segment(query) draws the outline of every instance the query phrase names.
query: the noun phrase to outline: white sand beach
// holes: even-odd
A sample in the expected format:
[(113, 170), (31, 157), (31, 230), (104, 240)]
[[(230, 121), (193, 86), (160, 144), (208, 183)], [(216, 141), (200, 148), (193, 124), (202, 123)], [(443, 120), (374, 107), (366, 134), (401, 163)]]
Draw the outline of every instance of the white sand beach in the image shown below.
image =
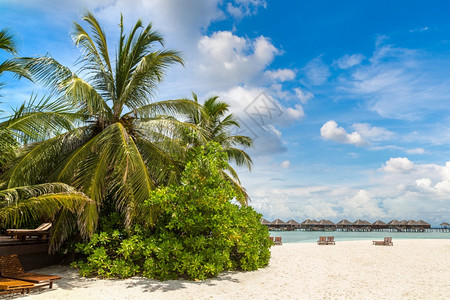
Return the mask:
[(442, 240), (394, 240), (394, 246), (373, 246), (371, 241), (337, 242), (335, 246), (319, 246), (311, 243), (285, 244), (273, 247), (271, 262), (267, 268), (251, 272), (227, 272), (217, 278), (199, 282), (191, 282), (182, 280), (162, 282), (143, 278), (135, 278), (124, 280), (105, 280), (80, 278), (75, 270), (65, 266), (57, 266), (36, 270), (38, 272), (60, 275), (64, 278), (56, 283), (52, 290), (47, 289), (35, 290), (25, 297), (15, 296), (7, 298), (42, 299), (201, 299), (450, 299), (450, 239)]

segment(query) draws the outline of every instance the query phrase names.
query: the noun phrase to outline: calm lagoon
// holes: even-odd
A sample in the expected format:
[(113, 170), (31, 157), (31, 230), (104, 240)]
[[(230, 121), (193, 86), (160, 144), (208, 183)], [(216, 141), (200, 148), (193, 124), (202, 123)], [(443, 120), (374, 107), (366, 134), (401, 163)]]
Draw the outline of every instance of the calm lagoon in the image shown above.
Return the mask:
[(398, 239), (450, 239), (450, 232), (390, 232), (386, 231), (382, 232), (378, 231), (366, 232), (352, 232), (330, 231), (270, 231), (270, 236), (281, 236), (284, 243), (306, 243), (317, 242), (320, 236), (335, 236), (336, 242), (343, 241), (374, 240), (382, 240), (385, 236), (393, 237), (393, 240)]

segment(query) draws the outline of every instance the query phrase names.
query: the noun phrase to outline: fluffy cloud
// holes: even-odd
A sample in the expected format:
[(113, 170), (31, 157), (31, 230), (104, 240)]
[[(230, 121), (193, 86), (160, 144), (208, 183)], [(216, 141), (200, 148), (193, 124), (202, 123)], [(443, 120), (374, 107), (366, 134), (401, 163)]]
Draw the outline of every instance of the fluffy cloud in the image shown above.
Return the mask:
[(201, 81), (208, 84), (211, 88), (220, 88), (243, 84), (253, 80), (262, 73), (267, 66), (273, 61), (275, 55), (279, 54), (279, 50), (266, 38), (261, 36), (253, 40), (237, 36), (228, 31), (220, 31), (214, 33), (210, 36), (205, 36), (201, 38), (198, 44), (199, 55), (198, 58), (197, 78)]
[(380, 141), (387, 140), (391, 139), (394, 135), (394, 133), (384, 128), (380, 127), (371, 126), (370, 124), (366, 123), (356, 123), (352, 125), (352, 128), (358, 133), (366, 140), (371, 141)]
[(284, 105), (270, 94), (270, 90), (264, 91), (259, 88), (253, 87), (242, 87), (238, 86), (225, 91), (215, 91), (213, 95), (220, 95), (220, 99), (226, 101), (230, 106), (230, 110), (238, 119), (241, 124), (241, 127), (236, 134), (251, 136), (255, 141), (255, 146), (250, 151), (255, 155), (264, 155), (285, 152), (286, 148), (282, 139), (282, 132), (277, 128), (288, 126), (294, 122), (301, 120), (304, 115), (303, 109), (300, 104), (296, 104), (292, 107), (288, 107)]
[(342, 69), (347, 69), (356, 65), (358, 65), (362, 62), (365, 57), (361, 54), (356, 54), (349, 56), (350, 55), (345, 55), (336, 61), (337, 66)]
[(344, 128), (338, 126), (336, 122), (332, 120), (330, 120), (323, 125), (320, 130), (321, 136), (326, 140), (332, 140), (339, 143), (351, 144), (359, 146), (367, 143), (358, 132), (353, 132), (349, 134)]
[(399, 157), (397, 158), (392, 158), (388, 161), (387, 161), (385, 166), (383, 168), (384, 171), (389, 172), (406, 172), (410, 171), (414, 169), (414, 163), (409, 160), (408, 158), (404, 157)]
[(277, 69), (279, 70), (271, 71), (272, 70), (265, 71), (265, 73), (270, 79), (282, 82), (287, 81), (289, 81), (295, 79), (296, 74), (295, 73), (293, 70), (289, 69)]

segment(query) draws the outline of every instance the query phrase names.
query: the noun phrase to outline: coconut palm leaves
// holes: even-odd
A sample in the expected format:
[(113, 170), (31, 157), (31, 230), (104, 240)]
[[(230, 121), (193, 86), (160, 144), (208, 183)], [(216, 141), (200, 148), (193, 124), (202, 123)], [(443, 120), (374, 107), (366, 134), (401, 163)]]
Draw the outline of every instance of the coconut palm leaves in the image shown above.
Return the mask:
[(45, 219), (46, 220), (54, 220), (53, 223), (50, 244), (50, 251), (57, 250), (66, 239), (78, 228), (80, 235), (84, 238), (91, 236), (95, 231), (97, 216), (97, 210), (95, 202), (73, 188), (67, 185), (59, 183), (50, 183), (32, 186), (27, 186), (3, 190), (0, 191), (0, 215), (1, 225), (16, 228), (28, 223), (33, 220)]
[(87, 24), (87, 29), (75, 22), (73, 38), (75, 45), (83, 52), (78, 62), (79, 70), (74, 72), (49, 56), (34, 58), (26, 58), (22, 60), (37, 81), (43, 82), (51, 91), (76, 108), (78, 115), (78, 127), (34, 144), (15, 161), (13, 166), (8, 170), (8, 188), (23, 185), (30, 185), (52, 181), (64, 182), (73, 186), (95, 201), (100, 210), (104, 201), (112, 201), (117, 210), (126, 214), (126, 225), (131, 225), (138, 214), (141, 204), (148, 198), (150, 190), (156, 185), (176, 180), (181, 172), (179, 159), (183, 157), (185, 150), (180, 142), (184, 133), (197, 131), (197, 126), (177, 121), (176, 116), (192, 113), (200, 107), (192, 100), (170, 100), (158, 102), (152, 102), (156, 86), (162, 79), (167, 68), (173, 63), (183, 63), (177, 52), (158, 48), (163, 46), (163, 38), (152, 29), (151, 24), (144, 26), (141, 21), (137, 22), (128, 35), (124, 33), (123, 21), (120, 22), (120, 34), (116, 56), (111, 55), (105, 33), (94, 16), (89, 12), (84, 15), (83, 19)]
[[(227, 155), (229, 161), (234, 163), (239, 166), (244, 166), (251, 170), (252, 161), (249, 155), (238, 147), (251, 147), (253, 143), (252, 138), (245, 136), (232, 134), (233, 129), (241, 127), (233, 114), (227, 114), (230, 106), (226, 103), (218, 100), (218, 96), (213, 96), (206, 100), (200, 109), (190, 114), (188, 122), (195, 124), (200, 127), (207, 140), (216, 142), (220, 144), (223, 150)], [(238, 199), (242, 204), (247, 204), (248, 196), (241, 185), (236, 172), (229, 164), (226, 169), (231, 176), (224, 172), (224, 176), (233, 183), (234, 187), (245, 197)], [(193, 100), (198, 103), (197, 95), (193, 92)]]
[[(26, 68), (24, 68), (22, 64), (16, 60), (12, 59), (10, 60), (6, 60), (0, 63), (0, 76), (4, 72), (10, 72), (15, 73), (18, 77), (23, 76), (29, 79), (29, 74)], [(0, 49), (5, 51), (11, 54), (17, 54), (17, 47), (15, 43), (12, 35), (7, 28), (0, 31)], [(4, 84), (0, 83), (0, 87)]]

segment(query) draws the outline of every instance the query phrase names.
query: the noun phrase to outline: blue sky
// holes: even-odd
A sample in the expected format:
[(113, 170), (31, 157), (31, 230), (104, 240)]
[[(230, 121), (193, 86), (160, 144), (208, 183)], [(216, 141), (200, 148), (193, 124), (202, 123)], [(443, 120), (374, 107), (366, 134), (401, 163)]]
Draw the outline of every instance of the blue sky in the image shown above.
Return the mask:
[[(187, 66), (172, 68), (158, 90), (156, 99), (188, 98), (193, 90), (202, 100), (214, 94), (231, 104), (233, 112), (243, 124), (242, 132), (255, 138), (255, 147), (248, 150), (256, 162), (251, 172), (241, 169), (240, 176), (252, 199), (251, 204), (268, 219), (280, 218), (302, 220), (309, 218), (339, 220), (343, 218), (389, 221), (393, 218), (423, 219), (435, 224), (450, 220), (450, 151), (449, 147), (450, 135), (450, 23), (448, 16), (450, 5), (443, 1), (271, 1), (256, 0), (206, 1), (161, 0), (128, 2), (120, 0), (82, 0), (63, 2), (53, 0), (19, 1), (1, 0), (0, 5), (0, 28), (9, 27), (16, 35), (21, 55), (26, 56), (49, 54), (71, 68), (79, 54), (69, 38), (73, 21), (80, 22), (79, 17), (84, 8), (92, 10), (104, 25), (112, 50), (117, 39), (117, 25), (122, 11), (126, 25), (134, 24), (138, 17), (150, 23), (165, 37), (167, 46), (182, 51)], [(32, 92), (45, 93), (44, 88), (3, 75), (2, 81), (8, 83), (2, 90), (2, 109), (13, 107), (28, 99)]]

